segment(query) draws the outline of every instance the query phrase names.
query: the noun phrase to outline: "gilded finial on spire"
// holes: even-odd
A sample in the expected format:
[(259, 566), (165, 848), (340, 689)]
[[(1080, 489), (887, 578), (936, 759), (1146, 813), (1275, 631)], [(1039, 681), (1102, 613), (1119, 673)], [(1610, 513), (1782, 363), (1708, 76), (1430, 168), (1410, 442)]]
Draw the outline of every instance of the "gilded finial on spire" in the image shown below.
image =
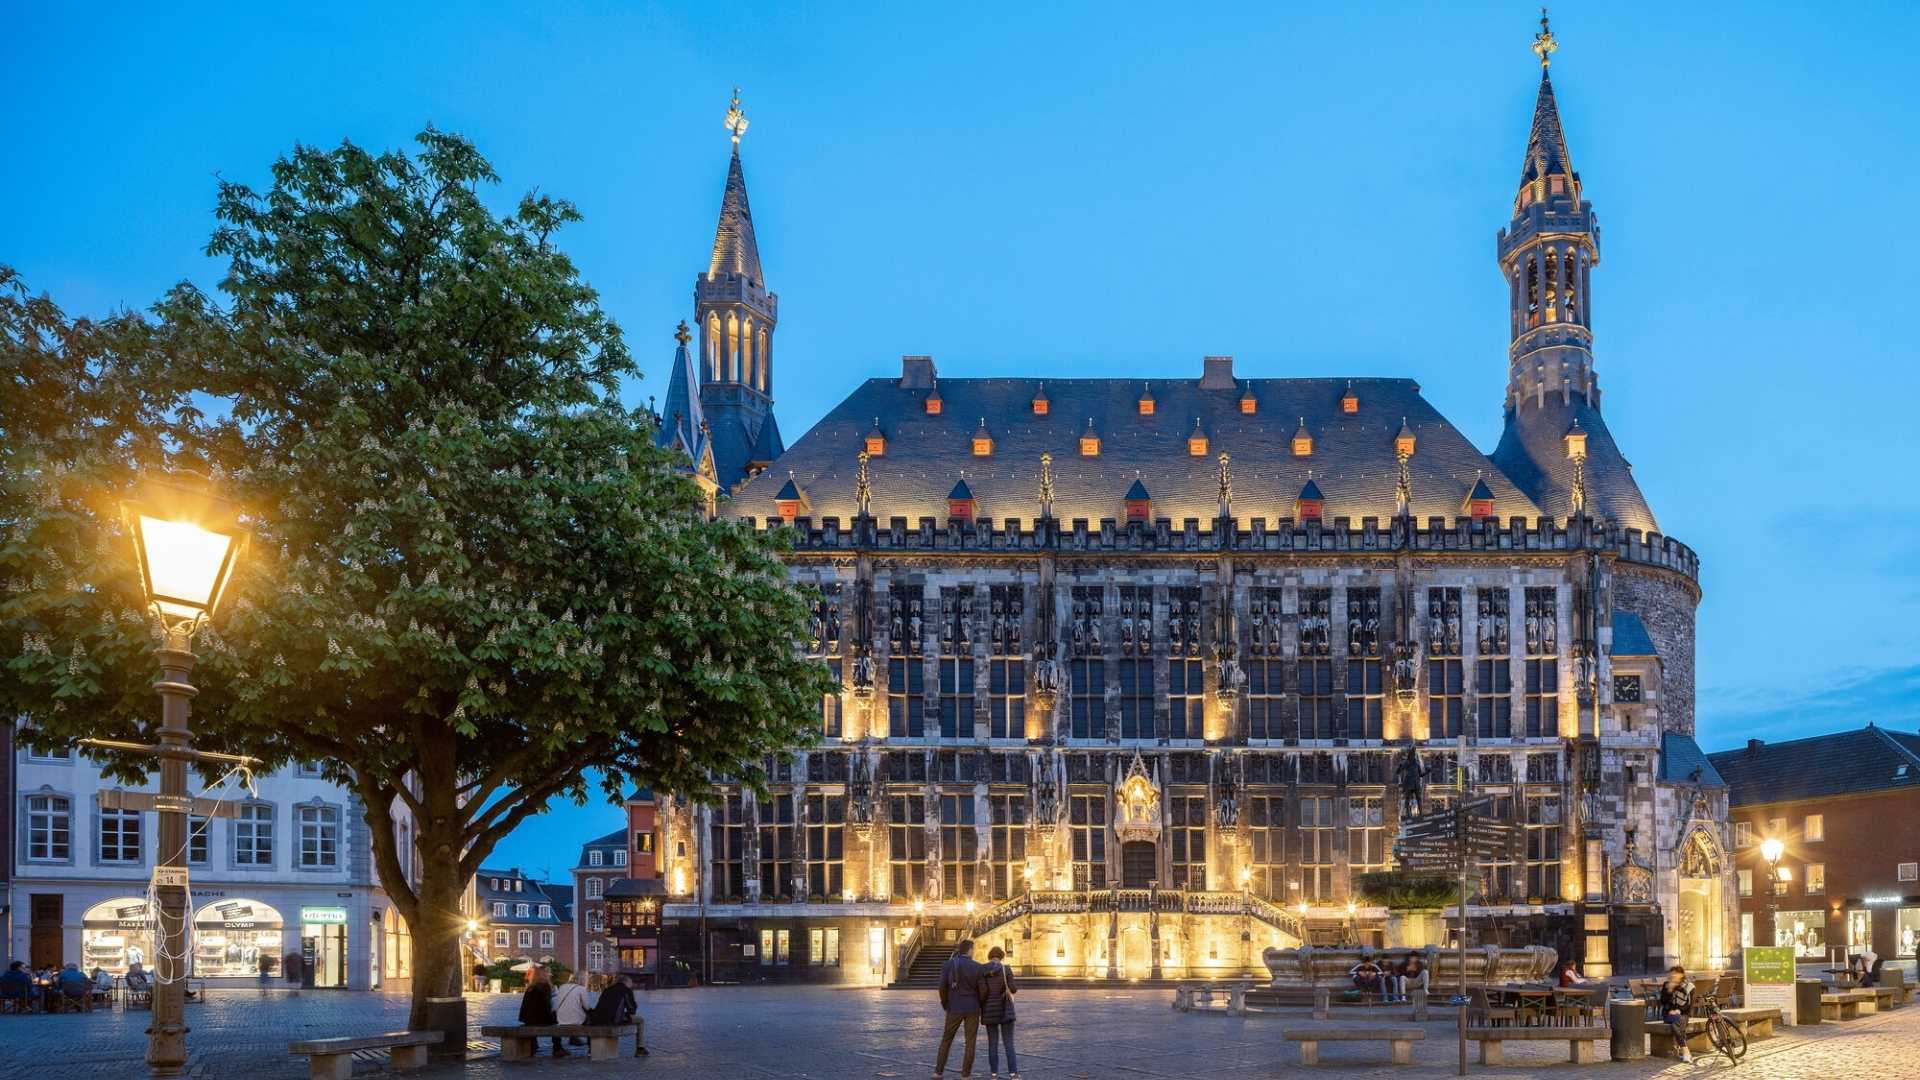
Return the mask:
[(1539, 58), (1543, 70), (1550, 66), (1550, 55), (1559, 48), (1557, 41), (1551, 31), (1549, 23), (1547, 9), (1542, 6), (1540, 22), (1541, 30), (1534, 38), (1531, 49)]
[(725, 127), (729, 130), (733, 145), (737, 148), (741, 138), (748, 126), (748, 122), (740, 105), (740, 88), (735, 86), (725, 120)]
[(678, 325), (674, 336), (679, 345), (684, 347), (690, 342), (691, 338), (689, 327), (686, 321), (682, 320)]

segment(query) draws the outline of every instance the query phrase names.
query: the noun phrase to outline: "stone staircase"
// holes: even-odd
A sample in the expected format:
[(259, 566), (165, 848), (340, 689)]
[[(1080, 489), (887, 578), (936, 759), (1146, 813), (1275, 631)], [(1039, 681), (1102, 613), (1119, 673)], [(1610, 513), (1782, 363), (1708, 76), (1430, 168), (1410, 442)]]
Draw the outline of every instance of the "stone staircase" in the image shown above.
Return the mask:
[(941, 967), (955, 952), (955, 942), (928, 941), (921, 947), (906, 971), (897, 976), (895, 980), (887, 985), (889, 989), (915, 989), (938, 990)]

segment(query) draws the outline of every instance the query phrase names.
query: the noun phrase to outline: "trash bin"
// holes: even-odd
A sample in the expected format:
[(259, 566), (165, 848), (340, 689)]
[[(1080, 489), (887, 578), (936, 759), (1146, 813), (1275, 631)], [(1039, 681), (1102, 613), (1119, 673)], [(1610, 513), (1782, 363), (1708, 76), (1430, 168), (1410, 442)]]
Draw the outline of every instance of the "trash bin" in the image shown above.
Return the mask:
[(1637, 998), (1610, 1000), (1608, 1007), (1610, 1030), (1610, 1058), (1615, 1061), (1638, 1060), (1647, 1057), (1646, 1022), (1647, 1008), (1645, 1002)]
[(1821, 996), (1825, 989), (1824, 985), (1819, 979), (1799, 978), (1795, 983), (1797, 1021), (1798, 1025), (1815, 1025), (1821, 1023)]

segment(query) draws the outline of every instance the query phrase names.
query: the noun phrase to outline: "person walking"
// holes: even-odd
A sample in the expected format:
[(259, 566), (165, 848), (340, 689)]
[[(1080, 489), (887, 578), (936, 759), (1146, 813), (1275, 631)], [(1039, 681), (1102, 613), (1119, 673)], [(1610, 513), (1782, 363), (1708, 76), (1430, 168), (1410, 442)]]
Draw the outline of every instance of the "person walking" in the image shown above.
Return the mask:
[(589, 1023), (601, 1025), (619, 1025), (631, 1022), (635, 1025), (636, 1056), (648, 1056), (649, 1052), (644, 1043), (644, 1019), (638, 1016), (635, 997), (628, 975), (619, 972), (601, 992), (588, 1014)]
[[(553, 1002), (553, 990), (548, 969), (544, 965), (534, 964), (528, 974), (528, 982), (518, 1014), (519, 1023), (523, 1026), (548, 1027), (555, 1025), (558, 1021)], [(556, 1057), (572, 1056), (562, 1045), (560, 1036), (552, 1036), (552, 1055)], [(537, 1054), (537, 1039), (533, 1045)]]
[(946, 1019), (933, 1074), (934, 1080), (942, 1080), (954, 1037), (964, 1027), (965, 1041), (960, 1077), (971, 1079), (981, 1013), (980, 986), (982, 967), (972, 957), (973, 941), (963, 938), (957, 943), (954, 954), (942, 965), (939, 995)]
[(1018, 989), (1010, 970), (1003, 962), (1005, 954), (1001, 948), (995, 947), (988, 952), (988, 963), (982, 967), (981, 988), (981, 1022), (987, 1029), (991, 1080), (999, 1080), (999, 1045), (1004, 1042), (1008, 1067), (1008, 1080), (1020, 1080), (1013, 1036), (1015, 1017), (1013, 998)]

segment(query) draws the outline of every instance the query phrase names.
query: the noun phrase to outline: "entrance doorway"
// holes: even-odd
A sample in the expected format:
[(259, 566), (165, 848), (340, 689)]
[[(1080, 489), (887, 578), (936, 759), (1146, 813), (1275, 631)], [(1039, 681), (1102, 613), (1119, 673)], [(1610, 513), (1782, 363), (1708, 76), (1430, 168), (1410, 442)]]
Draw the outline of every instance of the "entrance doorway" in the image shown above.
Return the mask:
[(346, 925), (337, 924), (302, 924), (302, 955), (313, 974), (313, 986), (320, 988), (345, 988), (348, 984), (348, 954)]
[(1722, 866), (1719, 845), (1704, 828), (1695, 828), (1688, 836), (1680, 853), (1677, 922), (1680, 963), (1691, 969), (1701, 970), (1718, 966), (1728, 954), (1725, 939), (1726, 920), (1723, 907)]
[(1122, 844), (1122, 886), (1126, 888), (1146, 888), (1157, 879), (1157, 849), (1152, 842), (1134, 841)]
[(34, 968), (49, 967), (57, 970), (64, 965), (63, 944), (63, 894), (37, 894), (30, 894), (30, 961)]

